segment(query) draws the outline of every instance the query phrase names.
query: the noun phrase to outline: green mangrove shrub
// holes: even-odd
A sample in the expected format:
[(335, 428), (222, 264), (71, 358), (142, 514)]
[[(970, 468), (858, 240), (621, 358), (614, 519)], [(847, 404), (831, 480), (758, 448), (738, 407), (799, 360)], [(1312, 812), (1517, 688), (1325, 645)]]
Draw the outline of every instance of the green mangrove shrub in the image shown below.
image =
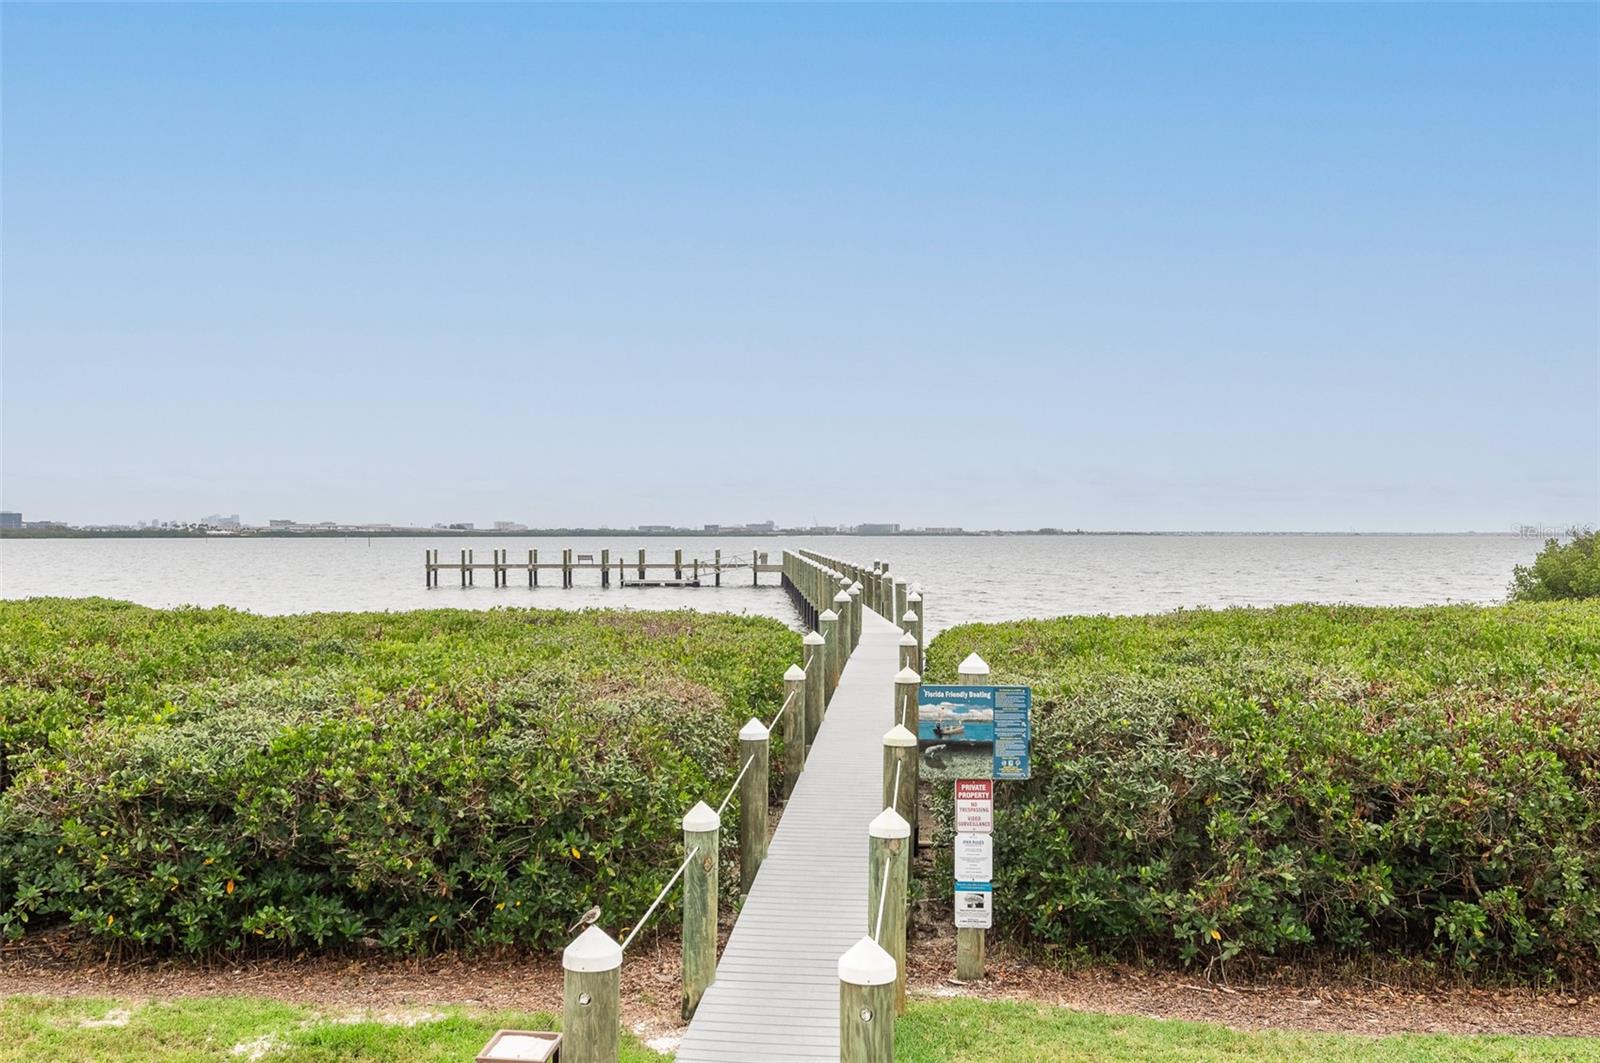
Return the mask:
[(1591, 531), (1577, 536), (1565, 544), (1554, 538), (1548, 540), (1533, 562), (1527, 566), (1515, 566), (1510, 595), (1514, 601), (1549, 601), (1600, 597), (1600, 532)]
[(977, 651), (991, 663), (997, 681), (1031, 684), (1035, 690), (1034, 779), (997, 787), (996, 859), (998, 927), (1013, 938), (1042, 947), (1203, 963), (1327, 951), (1416, 957), (1469, 970), (1592, 978), (1600, 958), (1600, 604), (1382, 609), (1314, 606), (972, 625), (949, 630), (929, 648), (929, 673), (947, 681), (966, 654)]
[[(719, 797), (736, 769), (736, 729), (750, 715), (770, 717), (780, 703), (782, 672), (795, 657), (799, 639), (777, 622), (691, 614), (498, 612), (259, 618), (220, 609), (159, 614), (115, 603), (40, 602), (0, 606), (0, 629), (32, 631), (32, 642), (6, 649), (12, 731), (27, 743), (0, 803), (0, 929), (9, 937), (65, 923), (105, 943), (136, 951), (190, 953), (366, 947), (407, 951), (448, 947), (557, 946), (574, 914), (598, 902), (613, 929), (641, 914), (677, 860), (680, 816), (694, 801)], [(39, 689), (56, 712), (46, 727), (30, 725), (17, 679)]]

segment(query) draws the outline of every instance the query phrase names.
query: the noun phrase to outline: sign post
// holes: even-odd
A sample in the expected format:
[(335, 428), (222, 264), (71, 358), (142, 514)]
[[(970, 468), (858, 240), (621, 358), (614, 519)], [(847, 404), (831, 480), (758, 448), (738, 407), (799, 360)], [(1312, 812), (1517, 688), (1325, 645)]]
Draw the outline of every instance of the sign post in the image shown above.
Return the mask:
[(918, 689), (918, 738), (921, 776), (954, 782), (954, 908), (957, 933), (957, 977), (966, 981), (984, 977), (985, 932), (993, 921), (993, 868), (994, 782), (1031, 778), (1031, 690), (1027, 687), (981, 685), (990, 667), (974, 653), (960, 664), (961, 684), (921, 684)]

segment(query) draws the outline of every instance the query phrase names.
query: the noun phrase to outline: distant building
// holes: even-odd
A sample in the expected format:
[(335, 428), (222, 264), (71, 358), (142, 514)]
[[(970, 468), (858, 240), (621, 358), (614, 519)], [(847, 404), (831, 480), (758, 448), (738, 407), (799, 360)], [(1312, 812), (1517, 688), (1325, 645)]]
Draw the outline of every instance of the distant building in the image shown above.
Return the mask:
[(964, 534), (964, 530), (960, 527), (942, 526), (931, 526), (922, 530), (927, 534), (942, 535), (955, 535)]
[(510, 531), (518, 532), (527, 530), (527, 525), (519, 522), (501, 520), (493, 522), (493, 530), (505, 532)]
[(705, 524), (703, 528), (704, 532), (711, 534), (715, 534), (720, 532), (723, 527), (719, 524)]
[(761, 522), (754, 522), (746, 525), (746, 529), (753, 532), (761, 532), (770, 533), (776, 531), (776, 522), (771, 520)]
[(900, 530), (899, 523), (868, 523), (857, 525), (856, 533), (862, 535), (878, 535), (897, 534)]
[(289, 519), (269, 519), (268, 524), (269, 529), (286, 530), (293, 529), (296, 525), (296, 521)]
[(644, 533), (662, 533), (671, 532), (675, 530), (674, 526), (668, 525), (638, 525), (634, 530)]
[(0, 513), (0, 528), (21, 528), (23, 524), (22, 515), (20, 512), (6, 511)]
[(455, 522), (448, 525), (448, 530), (461, 531), (470, 531), (475, 529), (475, 524), (472, 522)]
[(228, 515), (212, 514), (205, 517), (200, 523), (205, 526), (228, 529), (238, 529), (240, 525), (240, 516), (236, 514)]

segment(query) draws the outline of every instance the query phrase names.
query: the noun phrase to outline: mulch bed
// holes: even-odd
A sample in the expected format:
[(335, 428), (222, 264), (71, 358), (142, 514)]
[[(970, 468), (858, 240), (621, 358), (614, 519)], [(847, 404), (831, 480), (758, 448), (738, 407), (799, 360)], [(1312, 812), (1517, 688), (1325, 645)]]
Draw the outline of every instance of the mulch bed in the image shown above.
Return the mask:
[[(1372, 978), (1314, 979), (1304, 974), (1219, 985), (1197, 974), (1108, 965), (1066, 971), (992, 948), (985, 981), (968, 985), (955, 981), (953, 932), (918, 938), (910, 960), (913, 996), (929, 998), (971, 997), (1062, 1005), (1081, 1011), (1220, 1023), (1241, 1030), (1285, 1029), (1383, 1034), (1406, 1032), (1527, 1034), (1600, 1036), (1600, 987), (1581, 996), (1569, 990), (1493, 989), (1451, 984), (1391, 985)], [(332, 957), (268, 959), (204, 964), (174, 961), (116, 963), (93, 957), (66, 936), (35, 935), (25, 942), (0, 947), (0, 993), (157, 999), (230, 995), (256, 996), (322, 1008), (378, 1011), (446, 1004), (560, 1013), (563, 975), (558, 956), (466, 957), (456, 954), (411, 959)], [(623, 972), (624, 1021), (639, 1035), (670, 1049), (683, 1031), (679, 1015), (679, 957), (675, 940), (669, 936), (631, 948)]]

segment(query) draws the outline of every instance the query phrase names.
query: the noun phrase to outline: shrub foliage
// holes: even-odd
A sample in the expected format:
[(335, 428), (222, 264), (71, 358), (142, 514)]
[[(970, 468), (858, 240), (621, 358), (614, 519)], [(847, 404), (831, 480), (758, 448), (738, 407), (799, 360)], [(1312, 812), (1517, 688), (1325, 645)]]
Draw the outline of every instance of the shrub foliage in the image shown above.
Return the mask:
[(402, 950), (458, 945), (557, 945), (575, 914), (598, 902), (612, 928), (640, 915), (676, 861), (682, 813), (697, 799), (717, 799), (733, 777), (739, 724), (775, 713), (797, 638), (776, 621), (700, 614), (531, 611), (333, 614), (268, 619), (224, 609), (155, 611), (113, 601), (0, 602), (0, 680), (12, 778), (0, 801), (0, 924), (8, 936), (66, 921), (104, 940), (143, 949), (195, 953), (256, 948), (326, 948), (355, 943)]
[(1556, 539), (1549, 539), (1531, 565), (1515, 567), (1510, 592), (1514, 601), (1545, 601), (1600, 598), (1600, 532), (1591, 531), (1586, 534), (1578, 535), (1565, 545)]
[(929, 649), (929, 674), (953, 680), (957, 663), (974, 650), (992, 663), (996, 682), (1029, 683), (1035, 690), (1034, 779), (997, 787), (997, 925), (1024, 942), (1123, 955), (1163, 955), (1195, 963), (1331, 949), (1445, 959), (1460, 968), (1570, 977), (1592, 977), (1600, 948), (1600, 604), (1386, 609), (1305, 606), (1130, 618), (1082, 618), (958, 627), (942, 634)]

